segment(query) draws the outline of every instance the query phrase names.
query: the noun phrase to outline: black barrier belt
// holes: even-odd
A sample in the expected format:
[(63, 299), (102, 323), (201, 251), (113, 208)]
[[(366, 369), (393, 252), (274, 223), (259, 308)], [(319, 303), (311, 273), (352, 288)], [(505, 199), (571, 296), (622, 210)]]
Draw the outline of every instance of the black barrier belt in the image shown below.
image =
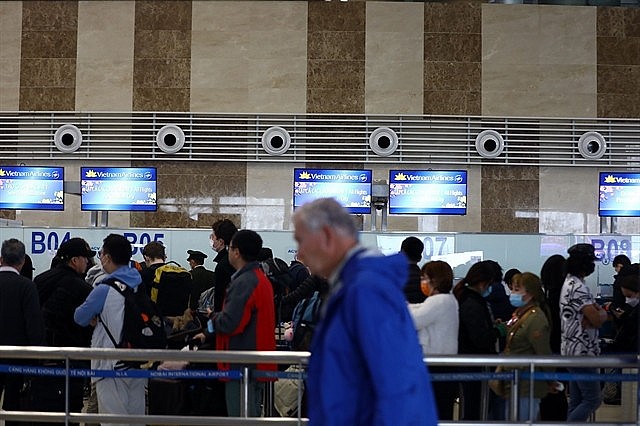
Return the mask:
[[(147, 370), (143, 369), (109, 370), (87, 369), (70, 368), (69, 371), (69, 377), (89, 377), (112, 378), (144, 378), (191, 379), (218, 379), (239, 380), (242, 376), (242, 372), (235, 370), (224, 371), (212, 370)], [(36, 366), (0, 364), (0, 373), (11, 374), (18, 374), (34, 376), (65, 376), (67, 372), (66, 368)]]

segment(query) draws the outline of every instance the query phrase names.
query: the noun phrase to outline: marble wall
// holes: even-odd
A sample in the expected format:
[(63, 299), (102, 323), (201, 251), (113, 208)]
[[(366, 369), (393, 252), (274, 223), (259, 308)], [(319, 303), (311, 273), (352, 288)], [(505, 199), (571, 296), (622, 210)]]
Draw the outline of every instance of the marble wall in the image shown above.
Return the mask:
[(315, 2), (308, 2), (307, 51), (307, 113), (364, 113), (365, 87), (365, 54), (366, 2)]
[(164, 1), (144, 0), (135, 2), (134, 61), (133, 74), (133, 102), (132, 109), (136, 111), (188, 111), (190, 106), (191, 35), (192, 9), (190, 1)]
[[(574, 117), (640, 117), (640, 9), (490, 4), (473, 1), (440, 2), (206, 1), (56, 1), (0, 1), (0, 110), (109, 111), (198, 111), (222, 113), (265, 113), (420, 114)], [(389, 229), (402, 231), (535, 232), (599, 232), (596, 200), (592, 195), (599, 170), (558, 167), (524, 167), (489, 165), (469, 167), (468, 215), (463, 217), (389, 217)], [(217, 217), (230, 216), (241, 226), (263, 229), (290, 229), (292, 169), (304, 164), (167, 161), (135, 162), (131, 165), (151, 165), (158, 168), (160, 208), (156, 213), (110, 213), (111, 223), (119, 226), (208, 227)], [(0, 217), (21, 219), (28, 225), (52, 224), (76, 226), (88, 223), (88, 213), (80, 213), (77, 196), (68, 195), (68, 210), (62, 213), (0, 211)], [(373, 168), (374, 179), (387, 180), (389, 164), (338, 163), (342, 167)], [(69, 177), (75, 177), (83, 161), (71, 157), (63, 162)], [(637, 220), (619, 220), (619, 231), (637, 229)], [(307, 166), (336, 166), (316, 163), (308, 157)], [(364, 218), (363, 229), (370, 228), (371, 218)]]
[(21, 57), (20, 70), (20, 91), (19, 110), (30, 110), (74, 111), (75, 105), (78, 5), (77, 1), (28, 1), (22, 3)]
[(482, 22), (483, 10), (480, 2), (426, 2), (425, 6), (424, 25), (424, 105), (423, 114), (478, 115), (485, 113), (481, 110), (482, 30)]
[(640, 117), (640, 52), (640, 8), (597, 8), (597, 77), (598, 117)]
[(77, 42), (76, 90), (75, 109), (79, 111), (130, 111), (132, 107), (134, 56), (135, 1), (81, 1), (78, 6), (78, 33), (82, 35)]
[(276, 1), (272, 2), (194, 1), (191, 41), (191, 110), (196, 111), (240, 113), (259, 113), (263, 112), (278, 113), (304, 112), (306, 107), (307, 61), (307, 6), (305, 2)]

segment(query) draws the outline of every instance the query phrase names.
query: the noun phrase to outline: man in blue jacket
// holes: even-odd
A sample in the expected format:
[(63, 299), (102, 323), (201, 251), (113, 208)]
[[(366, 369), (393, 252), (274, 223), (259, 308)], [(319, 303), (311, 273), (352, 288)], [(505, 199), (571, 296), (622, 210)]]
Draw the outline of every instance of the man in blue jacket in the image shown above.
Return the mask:
[[(76, 309), (73, 320), (81, 326), (94, 325), (95, 327), (92, 337), (91, 348), (111, 348), (115, 347), (105, 328), (107, 327), (112, 336), (121, 337), (124, 320), (124, 297), (114, 288), (107, 284), (100, 283), (92, 290), (83, 304)], [(145, 391), (146, 379), (130, 378), (122, 378), (91, 378), (95, 382), (99, 409), (99, 413), (118, 414), (145, 415)], [(141, 277), (137, 270), (129, 266), (132, 253), (131, 243), (122, 235), (110, 234), (103, 241), (103, 245), (99, 253), (100, 261), (104, 270), (107, 274), (101, 282), (110, 278), (114, 279), (118, 285), (125, 285), (136, 290), (142, 281)], [(124, 368), (117, 360), (109, 359), (92, 359), (91, 364), (92, 369), (111, 370)]]
[(413, 322), (407, 308), (403, 290), (407, 275), (407, 259), (402, 253), (387, 257), (366, 250), (359, 244), (356, 227), (351, 217), (334, 199), (324, 198), (303, 205), (294, 214), (295, 238), (298, 244), (298, 257), (310, 268), (311, 272), (328, 278), (331, 286), (328, 302), (323, 305), (323, 315), (313, 337), (307, 383), (310, 425), (437, 425), (437, 415), (429, 379)]

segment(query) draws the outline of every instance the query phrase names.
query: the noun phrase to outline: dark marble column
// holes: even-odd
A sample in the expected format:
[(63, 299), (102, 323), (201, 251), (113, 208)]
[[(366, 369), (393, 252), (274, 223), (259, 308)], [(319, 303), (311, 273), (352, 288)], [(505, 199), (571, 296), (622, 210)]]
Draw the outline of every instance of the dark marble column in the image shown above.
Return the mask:
[(640, 118), (640, 9), (634, 8), (612, 7), (597, 7), (597, 111), (598, 117), (607, 118)]
[(78, 15), (78, 3), (74, 1), (23, 1), (22, 6), (22, 23), (19, 110), (73, 111), (75, 107), (76, 58)]

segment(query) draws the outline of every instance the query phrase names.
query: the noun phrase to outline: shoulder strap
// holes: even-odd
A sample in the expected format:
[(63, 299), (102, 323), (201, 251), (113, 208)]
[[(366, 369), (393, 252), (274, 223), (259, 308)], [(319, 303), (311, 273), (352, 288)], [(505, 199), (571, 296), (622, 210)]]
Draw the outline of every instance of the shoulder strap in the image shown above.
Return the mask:
[(510, 346), (512, 340), (515, 334), (518, 330), (523, 324), (525, 319), (535, 310), (536, 306), (534, 305), (529, 308), (524, 313), (513, 326), (508, 335), (505, 347), (504, 352), (507, 352)]
[[(126, 284), (122, 283), (114, 278), (109, 278), (102, 281), (98, 284), (104, 284), (109, 286), (116, 290), (120, 294), (125, 297), (124, 291), (126, 290)], [(115, 348), (118, 348), (119, 346), (113, 335), (110, 331), (106, 324), (102, 319), (100, 315), (98, 315), (98, 320), (103, 326), (108, 336), (112, 342)], [(120, 287), (125, 285), (125, 288)]]

